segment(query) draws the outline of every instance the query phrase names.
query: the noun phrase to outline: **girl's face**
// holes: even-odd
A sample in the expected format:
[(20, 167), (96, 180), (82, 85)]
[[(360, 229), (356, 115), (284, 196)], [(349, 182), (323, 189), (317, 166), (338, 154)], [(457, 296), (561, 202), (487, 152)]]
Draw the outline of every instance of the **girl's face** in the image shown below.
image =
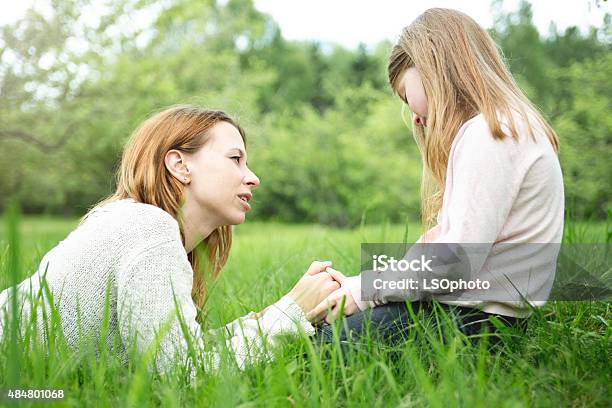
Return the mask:
[(207, 221), (219, 225), (236, 225), (244, 222), (246, 213), (250, 208), (249, 202), (252, 197), (251, 190), (259, 185), (259, 178), (248, 168), (245, 145), (239, 132), (232, 124), (222, 121), (213, 126), (210, 131), (210, 140), (200, 149), (195, 154), (186, 154), (186, 160), (190, 175), (190, 182), (184, 188), (186, 204), (199, 209)]
[(424, 126), (426, 126), (426, 123), (428, 107), (427, 99), (421, 78), (415, 66), (405, 70), (400, 76), (399, 89), (400, 95), (403, 95), (413, 113), (413, 124)]

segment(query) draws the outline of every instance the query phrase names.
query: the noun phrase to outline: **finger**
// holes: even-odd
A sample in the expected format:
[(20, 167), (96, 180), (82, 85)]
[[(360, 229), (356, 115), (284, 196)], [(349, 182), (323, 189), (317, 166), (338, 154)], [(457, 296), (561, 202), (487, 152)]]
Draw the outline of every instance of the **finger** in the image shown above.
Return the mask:
[(335, 282), (335, 281), (331, 275), (328, 273), (323, 272), (313, 275), (311, 279), (314, 279), (316, 282), (321, 283), (330, 282), (328, 283)]
[(325, 298), (328, 298), (329, 295), (334, 292), (340, 288), (340, 286), (337, 282), (332, 279), (328, 280), (330, 281), (323, 282), (321, 283), (321, 287), (320, 291), (319, 296), (323, 296), (320, 294), (325, 294)]
[(313, 310), (307, 313), (306, 316), (307, 320), (314, 323), (322, 321), (326, 315), (327, 312), (325, 311), (322, 312), (317, 314), (314, 313), (314, 308)]
[(340, 309), (339, 305), (336, 305), (325, 317), (325, 321), (326, 323), (331, 324), (337, 320)]
[(338, 283), (332, 280), (331, 282), (325, 283), (325, 286), (320, 290), (319, 294), (319, 298), (328, 298), (333, 295), (336, 291), (340, 289), (340, 287)]
[(321, 302), (314, 308), (309, 312), (308, 311), (307, 316), (308, 320), (312, 320), (312, 318), (315, 318), (321, 315), (327, 311), (327, 310), (335, 305), (336, 301), (334, 298), (326, 298)]
[(329, 261), (313, 261), (307, 271), (308, 276), (309, 275), (314, 275), (318, 273), (323, 272), (326, 268), (331, 266), (333, 262)]
[(343, 283), (346, 278), (347, 277), (340, 272), (330, 267), (329, 266), (326, 270), (332, 277), (333, 279), (341, 284)]
[(325, 289), (331, 292), (333, 292), (341, 288), (340, 284), (336, 281), (333, 280), (327, 283), (326, 284)]

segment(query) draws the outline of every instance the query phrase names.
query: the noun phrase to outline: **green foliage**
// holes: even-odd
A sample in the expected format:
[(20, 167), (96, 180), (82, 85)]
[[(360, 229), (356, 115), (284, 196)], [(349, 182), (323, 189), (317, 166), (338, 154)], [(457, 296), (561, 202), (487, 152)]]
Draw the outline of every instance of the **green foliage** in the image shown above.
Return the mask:
[[(612, 94), (612, 86), (609, 81), (612, 76), (612, 54), (609, 53), (596, 59), (576, 62), (564, 69), (557, 69), (552, 75), (565, 85), (562, 93), (567, 96), (557, 98), (556, 115), (553, 122), (555, 128), (562, 138), (561, 162), (563, 166), (566, 188), (566, 195), (573, 201), (579, 203), (577, 210), (585, 214), (600, 214), (612, 208), (612, 186), (608, 179), (612, 171), (610, 157), (612, 157), (612, 118), (609, 113)], [(582, 200), (583, 196), (589, 200)]]
[[(401, 121), (397, 121), (398, 104), (382, 93), (366, 86), (362, 88), (346, 88), (337, 97), (338, 108), (320, 114), (308, 107), (293, 115), (268, 117), (262, 126), (267, 129), (265, 140), (256, 140), (251, 147), (254, 159), (254, 168), (261, 176), (262, 184), (255, 196), (255, 218), (273, 218), (292, 221), (313, 220), (321, 223), (342, 226), (358, 223), (363, 215), (368, 218), (398, 220), (398, 216), (418, 213), (418, 193), (414, 188), (420, 176), (420, 161), (417, 150), (410, 142), (407, 130)], [(367, 99), (378, 99), (376, 104), (369, 103)], [(349, 115), (353, 120), (347, 121)]]
[[(410, 134), (400, 118), (400, 101), (389, 90), (386, 78), (386, 61), (391, 45), (385, 42), (372, 49), (362, 46), (352, 51), (334, 45), (286, 41), (275, 21), (255, 9), (251, 1), (208, 1), (174, 0), (163, 3), (137, 0), (117, 0), (100, 19), (82, 18), (91, 12), (89, 0), (53, 1), (53, 14), (30, 10), (22, 20), (0, 28), (0, 118), (0, 209), (5, 208), (9, 197), (16, 197), (26, 213), (80, 214), (113, 190), (112, 178), (123, 144), (132, 130), (151, 113), (175, 103), (194, 103), (225, 110), (236, 116), (248, 132), (249, 162), (263, 181), (255, 196), (254, 216), (260, 219), (322, 223), (340, 226), (358, 225), (362, 219), (401, 221), (407, 218), (418, 220), (420, 158)], [(560, 34), (553, 25), (549, 36), (541, 36), (533, 25), (529, 3), (523, 3), (515, 13), (497, 13), (492, 31), (519, 82), (560, 134), (567, 196), (576, 216), (602, 219), (611, 208), (609, 183), (611, 143), (610, 114), (610, 20), (584, 34), (572, 26)], [(137, 15), (149, 16), (150, 22), (139, 28), (130, 25)]]
[(561, 145), (560, 159), (563, 171), (568, 207), (572, 208), (573, 216), (580, 218), (604, 218), (612, 206), (612, 188), (607, 180), (612, 172), (612, 165), (609, 159), (612, 153), (612, 122), (609, 114), (612, 91), (609, 80), (612, 75), (611, 56), (610, 15), (606, 16), (603, 27), (591, 27), (587, 34), (583, 34), (575, 27), (569, 27), (561, 34), (552, 23), (549, 38), (541, 38), (532, 22), (531, 6), (526, 2), (522, 2), (518, 12), (499, 17), (492, 33), (500, 45), (514, 74), (529, 96), (543, 111), (560, 137)]

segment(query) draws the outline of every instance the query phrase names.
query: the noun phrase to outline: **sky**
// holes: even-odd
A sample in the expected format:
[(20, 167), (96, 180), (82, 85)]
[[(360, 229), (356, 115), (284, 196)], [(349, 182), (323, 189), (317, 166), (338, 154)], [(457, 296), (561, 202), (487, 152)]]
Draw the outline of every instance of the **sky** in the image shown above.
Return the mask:
[[(280, 26), (284, 37), (290, 40), (312, 40), (337, 43), (349, 48), (355, 48), (360, 42), (371, 46), (383, 40), (394, 41), (402, 29), (427, 8), (434, 7), (454, 8), (465, 12), (486, 28), (491, 27), (493, 20), (490, 8), (491, 0), (471, 0), (467, 1), (449, 0), (278, 0), (254, 0), (256, 8), (272, 16)], [(542, 34), (548, 33), (550, 21), (554, 21), (560, 31), (573, 24), (585, 30), (589, 25), (602, 26), (605, 12), (612, 13), (612, 1), (598, 0), (533, 0), (532, 5), (534, 22)], [(16, 21), (35, 0), (8, 1), (1, 0), (0, 11), (0, 24)], [(518, 9), (519, 0), (504, 0), (503, 9), (507, 11)]]

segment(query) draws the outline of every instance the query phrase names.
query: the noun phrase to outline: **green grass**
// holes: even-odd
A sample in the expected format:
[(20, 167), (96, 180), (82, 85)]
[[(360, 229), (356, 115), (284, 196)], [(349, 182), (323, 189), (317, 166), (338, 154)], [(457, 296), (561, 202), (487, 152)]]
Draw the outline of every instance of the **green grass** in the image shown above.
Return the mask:
[[(424, 326), (415, 326), (414, 334), (403, 346), (392, 349), (370, 340), (365, 348), (344, 354), (336, 343), (328, 349), (315, 349), (305, 337), (290, 341), (275, 350), (275, 361), (255, 365), (242, 372), (228, 365), (215, 374), (199, 372), (195, 384), (187, 384), (181, 376), (181, 366), (163, 376), (149, 374), (142, 356), (132, 353), (126, 368), (112, 352), (103, 349), (98, 360), (92, 351), (70, 352), (60, 340), (53, 344), (17, 343), (8, 335), (0, 344), (0, 388), (51, 388), (64, 390), (66, 398), (56, 404), (62, 406), (237, 406), (533, 406), (611, 406), (611, 310), (608, 302), (551, 302), (530, 320), (526, 336), (505, 339), (504, 347), (490, 352), (482, 345), (474, 345), (456, 330), (448, 330), (448, 342), (441, 342), (438, 333)], [(332, 260), (336, 268), (351, 276), (359, 271), (359, 243), (412, 241), (419, 236), (418, 226), (370, 226), (352, 230), (340, 230), (314, 225), (287, 225), (250, 222), (237, 228), (232, 253), (221, 278), (211, 291), (208, 304), (208, 319), (211, 327), (217, 327), (253, 310), (263, 309), (288, 291), (314, 259)], [(21, 279), (33, 271), (43, 255), (76, 226), (78, 219), (27, 217), (19, 222), (19, 238), (10, 237), (6, 221), (0, 228), (0, 289), (9, 286), (10, 272), (20, 272), (12, 279)], [(575, 242), (609, 242), (609, 226), (601, 223), (568, 223), (566, 237)]]

